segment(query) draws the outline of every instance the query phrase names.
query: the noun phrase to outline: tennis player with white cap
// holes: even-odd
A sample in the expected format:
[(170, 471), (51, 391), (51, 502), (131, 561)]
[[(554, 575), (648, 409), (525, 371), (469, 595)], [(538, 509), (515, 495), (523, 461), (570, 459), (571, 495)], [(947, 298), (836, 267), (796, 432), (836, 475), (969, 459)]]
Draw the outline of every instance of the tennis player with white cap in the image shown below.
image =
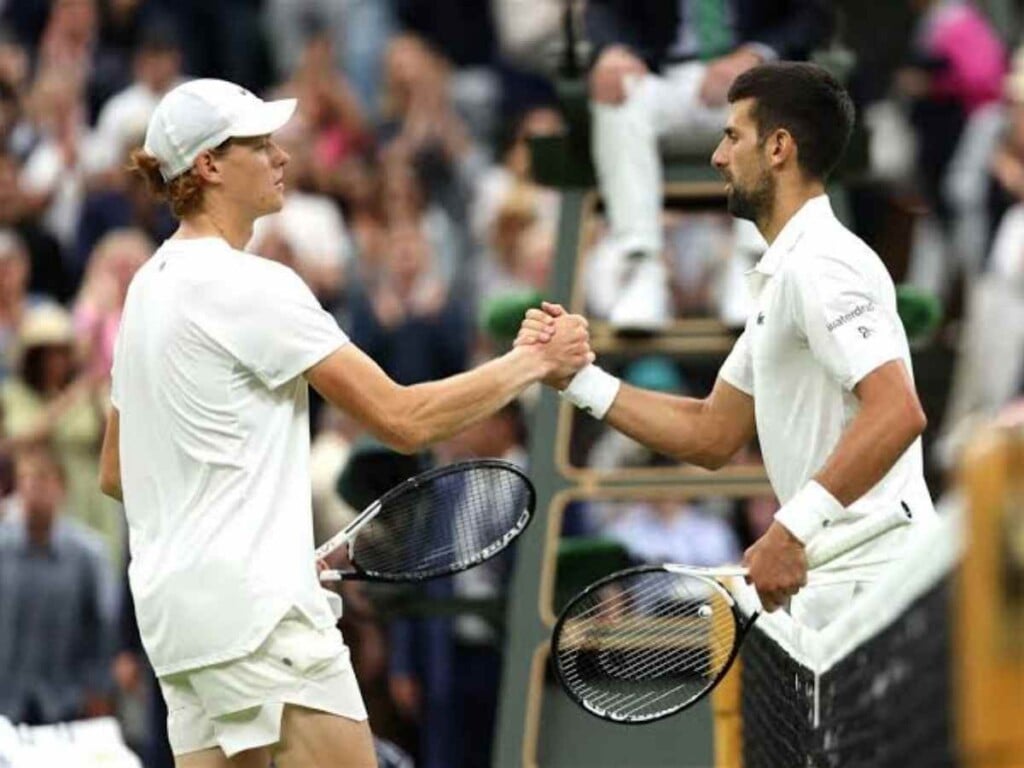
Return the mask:
[(279, 210), (283, 201), (283, 169), (289, 158), (270, 136), (292, 117), (295, 100), (264, 102), (240, 86), (217, 80), (194, 80), (165, 94), (150, 120), (144, 148), (133, 153), (134, 167), (171, 206), (181, 225), (136, 275), (128, 291), (112, 371), (112, 406), (102, 451), (100, 487), (126, 504), (131, 554), (129, 577), (142, 638), (168, 706), (168, 731), (177, 766), (192, 768), (231, 766), (374, 766), (375, 760), (366, 713), (349, 659), (313, 561), (307, 380), (333, 405), (346, 410), (384, 442), (407, 453), (444, 438), (499, 410), (531, 382), (568, 376), (592, 360), (584, 319), (566, 315), (558, 344), (516, 349), (465, 374), (410, 387), (399, 386), (353, 344), (290, 268), (243, 252), (256, 218)]

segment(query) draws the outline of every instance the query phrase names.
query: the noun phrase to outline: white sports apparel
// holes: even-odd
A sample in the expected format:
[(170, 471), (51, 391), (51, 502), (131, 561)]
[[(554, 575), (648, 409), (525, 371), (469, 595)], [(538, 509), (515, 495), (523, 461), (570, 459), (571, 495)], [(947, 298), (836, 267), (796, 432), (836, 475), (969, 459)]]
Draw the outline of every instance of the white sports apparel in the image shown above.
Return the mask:
[[(769, 480), (783, 506), (824, 466), (861, 406), (852, 390), (865, 376), (887, 362), (900, 359), (913, 378), (908, 342), (897, 311), (893, 282), (878, 256), (835, 218), (826, 195), (811, 199), (790, 219), (749, 276), (757, 302), (743, 332), (720, 371), (721, 378), (754, 398), (757, 431)], [(932, 521), (936, 515), (923, 476), (921, 440), (916, 440), (873, 488), (846, 509), (841, 519), (822, 522), (820, 516), (799, 521), (799, 528), (825, 538), (840, 533), (844, 525), (873, 512), (901, 507), (913, 514), (913, 523)], [(864, 566), (896, 557), (904, 537), (886, 536), (873, 546), (862, 548), (835, 562), (836, 567), (856, 563)]]
[(159, 682), (168, 710), (167, 729), (172, 752), (178, 756), (218, 746), (228, 758), (243, 751), (279, 743), (284, 705), (292, 704), (361, 721), (368, 717), (350, 659), (349, 651), (336, 628), (316, 629), (295, 612), (290, 612), (272, 631), (266, 640), (253, 654), (242, 659), (161, 678)]
[(145, 151), (159, 160), (161, 174), (165, 180), (171, 180), (188, 170), (201, 152), (217, 147), (228, 139), (269, 135), (284, 126), (295, 112), (297, 102), (294, 98), (265, 102), (243, 87), (227, 81), (214, 79), (198, 79), (183, 83), (170, 91), (160, 100), (149, 121), (144, 142)]
[(298, 608), (317, 628), (336, 623), (314, 572), (309, 455), (308, 386), (301, 374), (349, 341), (292, 269), (234, 249), (221, 239), (168, 240), (138, 272), (129, 289), (115, 352), (111, 400), (119, 413), (121, 479), (129, 528), (131, 560), (129, 575), (143, 643), (158, 676), (223, 662), (251, 653), (292, 606)]

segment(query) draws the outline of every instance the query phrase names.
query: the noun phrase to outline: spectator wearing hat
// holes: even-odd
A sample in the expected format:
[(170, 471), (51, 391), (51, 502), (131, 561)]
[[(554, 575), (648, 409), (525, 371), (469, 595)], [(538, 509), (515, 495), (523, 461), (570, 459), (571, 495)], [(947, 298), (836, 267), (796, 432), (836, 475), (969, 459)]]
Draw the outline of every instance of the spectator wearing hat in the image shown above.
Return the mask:
[(0, 406), (3, 412), (3, 432), (16, 448), (44, 442), (51, 444), (67, 474), (67, 488), (74, 516), (105, 539), (111, 564), (120, 565), (124, 540), (123, 523), (118, 506), (102, 496), (96, 482), (104, 418), (105, 379), (90, 371), (78, 376), (75, 335), (70, 314), (58, 305), (46, 303), (32, 308), (25, 313), (18, 336), (19, 356), (16, 372), (0, 386)]

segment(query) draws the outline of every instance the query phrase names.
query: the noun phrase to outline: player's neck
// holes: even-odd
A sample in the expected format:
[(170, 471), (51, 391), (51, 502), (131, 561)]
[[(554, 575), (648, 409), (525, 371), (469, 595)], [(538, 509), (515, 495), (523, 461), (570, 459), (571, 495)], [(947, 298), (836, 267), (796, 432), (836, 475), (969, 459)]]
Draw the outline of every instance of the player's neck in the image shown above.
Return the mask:
[(759, 220), (757, 226), (767, 243), (771, 245), (788, 222), (808, 201), (825, 193), (824, 185), (821, 181), (802, 182), (789, 184), (782, 183), (778, 185), (773, 207), (771, 213), (763, 221)]
[(222, 211), (213, 209), (204, 211), (183, 219), (174, 237), (184, 239), (195, 239), (209, 237), (215, 237), (223, 239), (235, 250), (243, 250), (246, 244), (251, 240), (253, 228), (252, 221), (244, 217), (227, 215)]

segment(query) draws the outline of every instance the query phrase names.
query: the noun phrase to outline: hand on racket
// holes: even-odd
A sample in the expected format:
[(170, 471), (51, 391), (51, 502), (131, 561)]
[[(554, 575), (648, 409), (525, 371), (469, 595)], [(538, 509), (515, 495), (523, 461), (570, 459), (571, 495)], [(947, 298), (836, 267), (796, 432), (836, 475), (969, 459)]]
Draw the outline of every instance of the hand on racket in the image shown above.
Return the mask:
[(780, 523), (774, 520), (767, 531), (744, 553), (742, 564), (748, 571), (748, 577), (755, 587), (764, 609), (771, 612), (786, 604), (788, 599), (807, 583), (808, 563), (804, 545)]
[[(570, 698), (593, 715), (618, 723), (644, 723), (661, 719), (693, 705), (713, 689), (730, 668), (745, 635), (759, 615), (759, 610), (745, 617), (729, 588), (740, 589), (749, 573), (745, 567), (699, 568), (669, 564), (641, 566), (617, 572), (596, 582), (571, 600), (558, 618), (551, 641), (551, 657), (557, 679)], [(806, 550), (808, 567), (815, 568), (909, 521), (900, 510), (863, 519), (850, 525), (845, 535)], [(812, 582), (835, 581), (827, 578), (813, 578)]]
[(484, 562), (505, 549), (528, 525), (535, 507), (535, 491), (527, 476), (514, 464), (494, 459), (482, 459), (453, 464), (428, 471), (406, 480), (371, 504), (340, 532), (316, 549), (315, 556), (318, 562), (345, 546), (349, 565), (344, 571), (328, 569), (320, 571), (321, 582), (349, 579), (397, 582), (415, 582), (457, 573)]

